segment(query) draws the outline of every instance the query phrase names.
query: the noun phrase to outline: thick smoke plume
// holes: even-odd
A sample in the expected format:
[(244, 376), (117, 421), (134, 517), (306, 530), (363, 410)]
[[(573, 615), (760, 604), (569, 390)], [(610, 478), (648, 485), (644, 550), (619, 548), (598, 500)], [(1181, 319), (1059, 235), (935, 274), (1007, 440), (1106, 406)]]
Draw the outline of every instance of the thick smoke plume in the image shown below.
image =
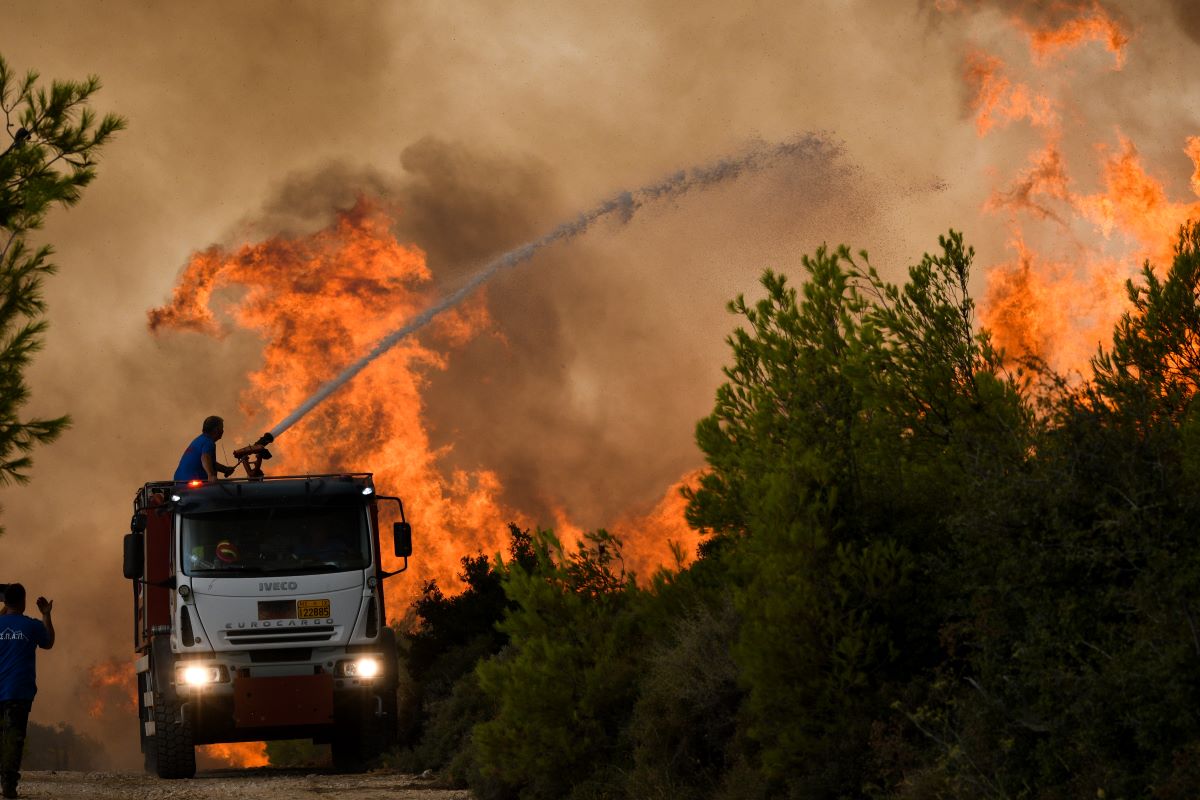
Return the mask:
[[(640, 210), (673, 217), (688, 203), (734, 198), (791, 182), (809, 188), (854, 178), (827, 139), (809, 134), (777, 145), (756, 144), (720, 161), (685, 170), (631, 191), (623, 191), (545, 234), (484, 263), (455, 284), (435, 277), (462, 266), (425, 258), (424, 249), (443, 235), (443, 226), (404, 226), (406, 216), (430, 220), (429, 195), (411, 189), (432, 179), (477, 209), (458, 223), (467, 229), (504, 230), (478, 208), (504, 208), (493, 199), (509, 194), (502, 184), (446, 165), (472, 163), (489, 176), (506, 174), (519, 185), (521, 170), (499, 169), (496, 160), (466, 155), (460, 146), (421, 142), (422, 173), (364, 181), (379, 197), (361, 196), (322, 227), (300, 226), (294, 232), (231, 248), (214, 246), (191, 256), (170, 303), (149, 313), (153, 331), (195, 331), (219, 337), (250, 330), (263, 338), (263, 366), (247, 376), (241, 404), (256, 414), (280, 415), (274, 435), (300, 424), (282, 443), (286, 455), (270, 465), (276, 474), (370, 469), (385, 492), (404, 496), (412, 520), (427, 543), (411, 574), (452, 588), (462, 554), (502, 550), (507, 521), (550, 526), (572, 535), (606, 524), (627, 541), (629, 561), (643, 577), (671, 559), (672, 540), (692, 552), (697, 535), (684, 526), (678, 485), (683, 473), (698, 466), (694, 456), (662, 473), (645, 465), (615, 469), (598, 458), (558, 475), (546, 471), (530, 485), (520, 479), (563, 449), (582, 446), (603, 455), (604, 442), (623, 441), (629, 456), (643, 460), (647, 436), (634, 437), (610, 423), (565, 434), (507, 418), (503, 405), (447, 408), (429, 399), (434, 382), (464, 385), (493, 377), (478, 361), (459, 366), (459, 351), (478, 340), (519, 334), (528, 322), (499, 321), (492, 311), (507, 306), (483, 294), (467, 305), (462, 301), (508, 268), (525, 262), (552, 244), (583, 244), (582, 235), (607, 218), (619, 222), (602, 241), (627, 233)], [(454, 467), (443, 457), (474, 436), (450, 435), (440, 448), (430, 442), (436, 419), (480, 420), (493, 429), (478, 439), (505, 442), (521, 435), (544, 448), (524, 466), (482, 458)], [(547, 265), (509, 280), (510, 290), (544, 285), (547, 278), (573, 273), (632, 290), (625, 305), (638, 309), (638, 292), (626, 279), (575, 264)], [(581, 417), (565, 397), (583, 381), (566, 375), (552, 395), (538, 378), (556, 373), (533, 363), (505, 378), (504, 395), (537, 381), (543, 399), (557, 400), (562, 417)], [(537, 308), (542, 320), (561, 307), (587, 311), (587, 294), (571, 290)], [(562, 328), (544, 342), (530, 339), (508, 349), (543, 357), (565, 338)], [(614, 498), (594, 486), (615, 473), (638, 488)], [(612, 404), (620, 410), (649, 406), (654, 393), (642, 391)], [(680, 419), (676, 435), (688, 433), (695, 415), (666, 414), (649, 421), (662, 429), (662, 419)], [(375, 368), (327, 404), (320, 402), (370, 364)], [(629, 365), (622, 372), (652, 379), (663, 374), (652, 366)], [(393, 591), (392, 614), (401, 616), (412, 591)], [(571, 488), (593, 497), (584, 516)], [(687, 342), (664, 341), (659, 347), (667, 358)], [(618, 353), (624, 343), (608, 329), (605, 342)], [(457, 180), (475, 186), (473, 193), (452, 186)], [(312, 187), (322, 182), (317, 178), (296, 183)]]
[(707, 165), (679, 171), (655, 183), (630, 191), (622, 191), (572, 220), (561, 224), (542, 237), (503, 254), (488, 263), (458, 288), (427, 308), (403, 326), (382, 339), (367, 353), (350, 365), (269, 430), (273, 437), (278, 437), (363, 369), (402, 340), (423, 328), (441, 313), (456, 306), (502, 270), (512, 268), (529, 260), (541, 250), (555, 244), (569, 241), (585, 233), (597, 222), (611, 217), (627, 224), (644, 204), (679, 198), (693, 190), (713, 187), (742, 176), (767, 169), (785, 159), (803, 162), (820, 162), (821, 168), (837, 150), (822, 138), (809, 134), (784, 143), (771, 146), (757, 145), (736, 156), (726, 157)]

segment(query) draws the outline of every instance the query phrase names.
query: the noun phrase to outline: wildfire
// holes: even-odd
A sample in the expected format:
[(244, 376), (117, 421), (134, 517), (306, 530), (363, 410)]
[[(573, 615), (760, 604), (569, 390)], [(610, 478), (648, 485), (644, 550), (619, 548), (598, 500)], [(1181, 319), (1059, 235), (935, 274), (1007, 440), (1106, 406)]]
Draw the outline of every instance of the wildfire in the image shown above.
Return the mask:
[[(324, 381), (429, 302), (430, 273), (421, 250), (401, 244), (390, 234), (391, 210), (365, 197), (326, 229), (299, 239), (276, 238), (228, 251), (215, 247), (192, 256), (169, 305), (149, 312), (152, 330), (168, 327), (222, 335), (213, 305), (239, 325), (263, 337), (263, 367), (250, 375), (241, 399), (244, 412), (265, 423), (283, 417)], [(421, 558), (413, 561), (419, 579), (438, 577), (448, 586), (463, 552), (499, 550), (507, 520), (514, 515), (498, 503), (499, 481), (491, 472), (440, 474), (422, 419), (422, 370), (444, 368), (445, 356), (414, 338), (397, 346), (288, 432), (271, 465), (277, 474), (338, 471), (373, 471), (379, 485), (403, 496), (411, 523), (420, 534)], [(489, 324), (485, 306), (477, 301), (441, 317), (432, 328), (431, 338), (453, 346)], [(246, 289), (242, 296), (225, 304), (214, 303), (214, 291), (235, 286)], [(408, 597), (392, 592), (392, 613), (400, 613)]]
[(89, 694), (89, 717), (96, 718), (103, 716), (111, 707), (136, 714), (137, 708), (136, 681), (133, 663), (127, 660), (114, 658), (94, 665), (89, 669), (87, 683)]
[[(984, 210), (1007, 214), (1013, 259), (989, 269), (981, 319), (1010, 354), (1040, 356), (1060, 370), (1083, 370), (1127, 304), (1123, 284), (1146, 259), (1159, 266), (1169, 263), (1179, 226), (1200, 213), (1200, 202), (1171, 200), (1162, 180), (1144, 165), (1134, 141), (1117, 130), (1115, 141), (1101, 140), (1092, 145), (1099, 167), (1085, 178), (1098, 184), (1097, 191), (1082, 191), (1072, 175), (1062, 142), (1089, 134), (1064, 84), (1051, 78), (1061, 72), (1060, 61), (1085, 44), (1099, 42), (1114, 56), (1113, 69), (1123, 69), (1130, 36), (1123, 22), (1095, 2), (1021, 6), (1023, 13), (1009, 19), (1013, 29), (1029, 40), (1030, 63), (1016, 67), (994, 55), (974, 50), (965, 57), (963, 77), (970, 93), (969, 106), (980, 138), (1007, 124), (1025, 121), (1041, 141), (1031, 152), (1026, 166), (1008, 184), (995, 189)], [(1200, 137), (1190, 137), (1184, 148), (1194, 167), (1191, 189), (1200, 197)]]
[(971, 107), (975, 114), (977, 131), (982, 137), (998, 125), (1026, 119), (1036, 126), (1046, 128), (1056, 125), (1058, 120), (1054, 103), (1050, 98), (1036, 92), (1024, 83), (1014, 83), (1005, 73), (1005, 67), (1000, 59), (981, 52), (973, 52), (967, 57), (964, 69), (964, 78), (971, 90)]
[[(241, 398), (243, 412), (264, 425), (283, 417), (338, 371), (432, 302), (432, 277), (421, 249), (398, 242), (390, 231), (396, 210), (365, 197), (323, 231), (296, 239), (275, 238), (229, 250), (213, 247), (191, 257), (168, 304), (149, 313), (151, 330), (189, 330), (217, 336), (225, 334), (221, 319), (256, 333), (263, 338), (263, 365), (250, 376)], [(452, 349), (476, 335), (497, 335), (482, 294), (437, 319), (419, 339), (410, 338), (373, 362), (371, 366), (285, 433), (271, 467), (275, 474), (339, 471), (371, 471), (382, 490), (402, 496), (419, 543), (419, 557), (412, 560), (412, 578), (388, 593), (389, 613), (399, 618), (423, 581), (432, 578), (452, 591), (463, 554), (501, 552), (507, 544), (507, 523), (531, 524), (520, 511), (501, 503), (502, 477), (489, 470), (441, 472), (425, 425), (422, 392), (427, 371), (447, 368)], [(677, 540), (687, 536), (681, 510), (673, 533), (664, 510), (651, 520), (652, 535), (632, 531), (626, 538), (634, 552), (642, 541), (668, 535)], [(556, 521), (560, 537), (568, 542), (580, 533), (564, 515)]]
[(1058, 24), (1049, 26), (1031, 25), (1020, 17), (1014, 18), (1013, 23), (1028, 36), (1030, 48), (1036, 60), (1043, 62), (1051, 58), (1064, 56), (1066, 52), (1091, 42), (1100, 42), (1114, 57), (1114, 69), (1121, 69), (1125, 62), (1125, 51), (1130, 39), (1121, 23), (1094, 1), (1090, 3), (1059, 4), (1060, 12), (1068, 16)]
[[(1090, 43), (1098, 42), (1114, 56), (1114, 69), (1121, 69), (1125, 62), (1130, 36), (1123, 21), (1109, 11), (1097, 0), (1056, 0), (1052, 2), (1027, 1), (1018, 4), (1018, 12), (1009, 15), (1009, 24), (1025, 36), (1034, 60), (1044, 65), (1048, 60), (1064, 57), (1068, 52)], [(953, 13), (978, 8), (992, 4), (995, 0), (933, 0), (937, 10), (944, 13)]]
[(640, 580), (648, 579), (659, 567), (676, 567), (676, 549), (685, 563), (693, 558), (701, 538), (700, 534), (686, 525), (684, 521), (686, 502), (680, 491), (686, 486), (696, 486), (700, 471), (692, 471), (668, 488), (664, 495), (646, 515), (629, 515), (614, 523), (613, 529), (618, 537), (632, 544), (625, 556), (625, 567), (636, 572)]
[[(1119, 147), (1114, 151), (1102, 143), (1096, 147), (1102, 158), (1105, 192), (1079, 198), (1078, 207), (1107, 237), (1118, 231), (1135, 239), (1151, 259), (1159, 263), (1171, 256), (1174, 238), (1180, 226), (1200, 210), (1200, 203), (1172, 202), (1160, 181), (1148, 174), (1132, 141), (1119, 135)], [(1192, 136), (1184, 150), (1196, 166), (1197, 146)]]
[(240, 743), (226, 743), (205, 745), (197, 747), (197, 758), (202, 763), (206, 761), (222, 766), (245, 768), (267, 766), (269, 762), (265, 742), (244, 742)]

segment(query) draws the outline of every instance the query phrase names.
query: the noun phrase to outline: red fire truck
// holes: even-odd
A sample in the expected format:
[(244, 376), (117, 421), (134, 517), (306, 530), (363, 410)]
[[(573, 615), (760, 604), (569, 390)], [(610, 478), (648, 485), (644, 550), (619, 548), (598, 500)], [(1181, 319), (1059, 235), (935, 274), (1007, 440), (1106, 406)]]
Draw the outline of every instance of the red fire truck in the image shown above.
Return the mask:
[[(399, 498), (377, 495), (370, 473), (147, 483), (135, 494), (131, 531), (124, 539), (124, 576), (132, 581), (134, 638), (141, 743), (147, 770), (165, 778), (189, 778), (196, 772), (195, 745), (212, 743), (297, 739), (330, 744), (335, 768), (361, 772), (392, 743), (396, 729), (398, 666), (394, 632), (387, 626), (383, 580), (406, 569), (411, 550), (411, 530)], [(393, 524), (393, 548), (404, 567), (391, 573), (382, 568), (379, 538), (380, 506), (395, 502), (400, 521)]]

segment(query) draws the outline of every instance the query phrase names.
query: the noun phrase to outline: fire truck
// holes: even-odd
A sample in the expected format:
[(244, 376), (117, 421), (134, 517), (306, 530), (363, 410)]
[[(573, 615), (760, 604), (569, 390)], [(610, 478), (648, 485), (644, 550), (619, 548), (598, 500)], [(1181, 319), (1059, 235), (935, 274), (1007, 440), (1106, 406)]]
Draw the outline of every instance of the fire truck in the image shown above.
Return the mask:
[[(330, 744), (334, 766), (341, 771), (362, 771), (393, 743), (396, 730), (398, 661), (394, 632), (387, 625), (383, 580), (407, 569), (412, 534), (400, 498), (377, 495), (371, 474), (355, 473), (145, 484), (135, 495), (130, 533), (124, 537), (124, 576), (132, 582), (134, 638), (140, 737), (147, 771), (164, 778), (191, 778), (196, 772), (195, 746), (213, 743), (301, 739)], [(403, 568), (390, 572), (382, 568), (379, 533), (380, 508), (394, 502), (400, 521), (393, 523), (393, 549)]]

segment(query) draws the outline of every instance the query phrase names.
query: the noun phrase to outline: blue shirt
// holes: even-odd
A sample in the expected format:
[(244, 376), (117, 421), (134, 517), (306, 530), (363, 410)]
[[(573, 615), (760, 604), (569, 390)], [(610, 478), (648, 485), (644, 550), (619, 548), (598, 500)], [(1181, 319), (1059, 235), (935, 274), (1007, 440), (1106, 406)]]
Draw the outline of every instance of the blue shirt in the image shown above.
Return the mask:
[(37, 647), (49, 648), (48, 632), (43, 622), (24, 615), (12, 613), (0, 615), (0, 701), (17, 700), (32, 700), (37, 692), (35, 677), (35, 653)]
[(188, 445), (181, 458), (174, 476), (174, 481), (208, 480), (208, 475), (204, 467), (202, 459), (203, 454), (207, 453), (212, 456), (214, 469), (216, 464), (216, 441), (205, 434), (201, 434)]

